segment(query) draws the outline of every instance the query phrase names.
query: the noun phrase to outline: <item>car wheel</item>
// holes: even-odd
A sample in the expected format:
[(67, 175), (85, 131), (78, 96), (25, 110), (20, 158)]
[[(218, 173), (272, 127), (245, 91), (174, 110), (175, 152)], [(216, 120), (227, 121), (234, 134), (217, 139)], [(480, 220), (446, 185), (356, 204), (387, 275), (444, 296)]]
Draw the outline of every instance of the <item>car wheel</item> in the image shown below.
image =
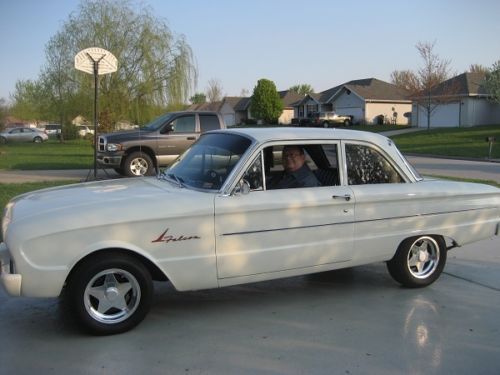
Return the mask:
[(142, 152), (132, 152), (126, 159), (123, 168), (123, 170), (126, 176), (133, 177), (148, 175), (154, 175), (154, 168), (152, 160), (148, 155)]
[(344, 119), (344, 124), (346, 127), (351, 125), (351, 121), (346, 119), (345, 121)]
[(329, 124), (328, 121), (325, 121), (323, 124), (324, 128), (329, 128)]
[(7, 139), (4, 137), (0, 137), (0, 144), (5, 144), (7, 143)]
[(79, 325), (86, 330), (94, 334), (101, 335), (115, 334), (127, 331), (134, 327), (142, 321), (150, 309), (153, 292), (153, 285), (151, 275), (143, 264), (129, 256), (121, 254), (113, 256), (102, 254), (84, 261), (72, 274), (68, 282), (65, 297), (68, 304), (68, 310)]
[(33, 141), (35, 143), (42, 143), (43, 141), (41, 137), (38, 136), (34, 138)]
[(445, 265), (447, 256), (446, 247), (446, 243), (442, 237), (428, 236), (419, 236), (406, 239), (400, 245), (395, 255), (387, 264), (388, 271), (393, 278), (404, 286), (414, 288), (427, 286), (434, 282), (440, 275)]

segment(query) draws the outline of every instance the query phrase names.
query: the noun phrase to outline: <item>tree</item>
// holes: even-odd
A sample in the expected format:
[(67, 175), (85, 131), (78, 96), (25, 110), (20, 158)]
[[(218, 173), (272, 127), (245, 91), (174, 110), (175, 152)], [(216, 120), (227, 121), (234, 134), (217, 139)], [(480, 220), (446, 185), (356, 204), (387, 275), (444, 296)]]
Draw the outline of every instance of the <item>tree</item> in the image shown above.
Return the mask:
[(278, 119), (282, 113), (283, 109), (283, 104), (278, 93), (274, 82), (266, 79), (260, 79), (254, 89), (250, 105), (250, 111), (253, 117), (263, 120), (267, 123), (277, 123)]
[(207, 99), (206, 100), (206, 95), (203, 93), (196, 93), (189, 99), (192, 104), (201, 104), (206, 103)]
[(307, 84), (298, 84), (289, 88), (289, 90), (297, 93), (298, 94), (305, 96), (305, 95), (314, 93), (314, 90), (311, 85)]
[(196, 85), (197, 75), (192, 50), (183, 36), (176, 36), (168, 27), (164, 20), (155, 16), (154, 12), (149, 8), (132, 5), (126, 0), (82, 0), (77, 11), (71, 14), (60, 30), (50, 40), (46, 47), (47, 60), (39, 79), (41, 85), (47, 89), (58, 118), (66, 119), (77, 113), (92, 119), (93, 97), (93, 76), (74, 70), (74, 57), (80, 50), (90, 47), (104, 48), (114, 54), (118, 61), (118, 72), (99, 77), (99, 108), (112, 123), (122, 119), (128, 119), (135, 123), (144, 123), (169, 107), (175, 107), (187, 102), (192, 89)]
[(416, 73), (408, 70), (404, 71), (396, 71), (392, 72), (391, 77), (392, 82), (407, 91), (409, 95), (419, 106), (424, 108), (427, 116), (427, 128), (430, 129), (430, 118), (434, 110), (456, 92), (456, 88), (451, 86), (442, 88), (439, 92), (440, 100), (432, 100), (433, 89), (445, 81), (450, 77), (450, 61), (441, 59), (438, 55), (434, 53), (435, 42), (420, 42), (415, 46), (423, 60), (423, 64)]
[(2, 131), (5, 127), (6, 122), (6, 118), (8, 114), (9, 110), (9, 108), (4, 98), (0, 98), (0, 131)]
[(216, 79), (211, 79), (208, 81), (208, 85), (206, 91), (206, 96), (208, 100), (208, 102), (212, 103), (214, 102), (221, 101), (222, 100), (223, 92), (222, 86), (220, 82)]
[(480, 64), (471, 64), (469, 68), (468, 72), (473, 73), (481, 73), (486, 74), (490, 72), (490, 69), (487, 67)]
[(489, 73), (486, 74), (485, 81), (485, 87), (487, 91), (491, 94), (491, 100), (495, 102), (500, 103), (500, 59), (494, 63)]

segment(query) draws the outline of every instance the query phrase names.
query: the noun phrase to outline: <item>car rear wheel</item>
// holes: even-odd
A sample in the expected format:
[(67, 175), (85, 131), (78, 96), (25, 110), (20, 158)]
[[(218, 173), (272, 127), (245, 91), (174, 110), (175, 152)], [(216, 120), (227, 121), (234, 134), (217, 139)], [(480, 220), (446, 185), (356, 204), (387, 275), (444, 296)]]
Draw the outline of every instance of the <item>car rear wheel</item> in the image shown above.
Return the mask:
[(326, 120), (323, 124), (324, 128), (329, 128), (329, 122), (327, 121)]
[(33, 141), (35, 143), (42, 143), (43, 141), (41, 137), (38, 136), (34, 138)]
[(434, 282), (440, 275), (445, 265), (447, 256), (446, 249), (446, 243), (442, 237), (434, 236), (418, 236), (407, 239), (401, 243), (395, 255), (387, 264), (388, 271), (393, 278), (404, 286), (412, 288), (427, 286)]
[(344, 119), (344, 124), (346, 127), (351, 125), (351, 121), (347, 119), (345, 121)]
[(6, 144), (7, 142), (6, 138), (4, 137), (0, 137), (0, 144)]
[(154, 175), (154, 166), (151, 158), (146, 154), (142, 152), (132, 152), (126, 159), (123, 166), (123, 170), (125, 175), (131, 177)]
[(78, 324), (91, 333), (99, 335), (104, 335), (121, 333), (129, 330), (141, 322), (147, 314), (150, 308), (153, 294), (153, 287), (151, 275), (143, 264), (129, 256), (121, 254), (112, 256), (102, 254), (84, 261), (72, 274), (67, 284), (66, 297), (69, 309)]

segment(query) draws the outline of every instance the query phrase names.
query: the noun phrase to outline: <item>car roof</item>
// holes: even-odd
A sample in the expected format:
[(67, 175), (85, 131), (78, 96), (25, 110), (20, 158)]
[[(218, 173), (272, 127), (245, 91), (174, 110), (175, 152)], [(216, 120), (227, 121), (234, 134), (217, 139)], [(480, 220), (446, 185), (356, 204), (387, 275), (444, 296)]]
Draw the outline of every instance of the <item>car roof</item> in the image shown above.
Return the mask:
[(381, 145), (388, 143), (388, 138), (382, 135), (374, 133), (362, 131), (333, 128), (309, 128), (287, 127), (255, 128), (232, 128), (224, 130), (215, 131), (218, 132), (230, 133), (244, 135), (251, 138), (260, 143), (278, 140), (287, 140), (291, 141), (300, 140), (356, 140), (369, 142)]

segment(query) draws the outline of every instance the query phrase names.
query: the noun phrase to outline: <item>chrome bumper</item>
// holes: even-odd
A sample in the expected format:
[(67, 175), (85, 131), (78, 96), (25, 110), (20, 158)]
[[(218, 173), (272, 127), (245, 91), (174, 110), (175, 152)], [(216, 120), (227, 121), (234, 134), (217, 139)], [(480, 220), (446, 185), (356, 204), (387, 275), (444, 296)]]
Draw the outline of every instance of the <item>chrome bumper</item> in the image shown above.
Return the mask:
[(13, 273), (14, 271), (13, 262), (10, 256), (10, 254), (5, 243), (0, 243), (0, 280), (3, 287), (8, 294), (12, 296), (21, 296), (21, 291), (22, 275)]

